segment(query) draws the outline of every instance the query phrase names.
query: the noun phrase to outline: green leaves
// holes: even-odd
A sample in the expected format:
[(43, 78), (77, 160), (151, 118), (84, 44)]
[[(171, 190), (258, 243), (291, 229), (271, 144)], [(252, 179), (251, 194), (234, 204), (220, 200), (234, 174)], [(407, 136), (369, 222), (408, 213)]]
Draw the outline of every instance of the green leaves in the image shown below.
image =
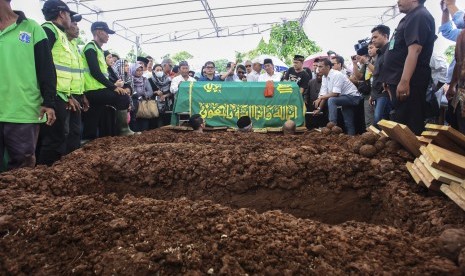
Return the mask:
[(186, 61), (193, 58), (194, 56), (188, 52), (186, 51), (183, 51), (176, 53), (171, 56), (171, 58), (174, 63), (175, 64), (179, 64), (179, 62), (184, 61)]
[(295, 54), (299, 54), (305, 56), (307, 56), (321, 51), (321, 48), (314, 41), (310, 40), (303, 30), (300, 26), (299, 22), (295, 21), (290, 21), (282, 24), (273, 26), (271, 31), (269, 43), (266, 43), (263, 38), (262, 38), (256, 48), (248, 52), (247, 56), (251, 58), (264, 54), (275, 56), (283, 60), (286, 64), (291, 65)]

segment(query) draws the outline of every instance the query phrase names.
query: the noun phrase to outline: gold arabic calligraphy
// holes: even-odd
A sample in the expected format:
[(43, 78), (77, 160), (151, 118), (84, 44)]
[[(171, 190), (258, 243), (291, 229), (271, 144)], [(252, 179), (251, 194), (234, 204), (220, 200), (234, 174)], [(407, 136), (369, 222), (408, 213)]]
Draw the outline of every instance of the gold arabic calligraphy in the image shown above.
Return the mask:
[(297, 106), (293, 105), (248, 105), (230, 104), (208, 103), (199, 103), (200, 107), (200, 111), (199, 113), (203, 118), (207, 118), (222, 117), (228, 119), (239, 118), (243, 116), (248, 116), (256, 120), (264, 119), (267, 120), (276, 119), (280, 119), (284, 121), (297, 118), (298, 110)]

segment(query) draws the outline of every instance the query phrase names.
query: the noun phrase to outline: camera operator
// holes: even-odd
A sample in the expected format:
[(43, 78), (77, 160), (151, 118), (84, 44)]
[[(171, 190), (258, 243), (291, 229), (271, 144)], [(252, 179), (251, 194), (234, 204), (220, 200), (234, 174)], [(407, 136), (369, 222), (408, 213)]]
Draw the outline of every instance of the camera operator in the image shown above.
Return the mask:
[(370, 40), (367, 45), (357, 51), (358, 56), (352, 56), (353, 68), (353, 74), (351, 80), (357, 87), (359, 91), (362, 95), (364, 99), (364, 110), (365, 126), (368, 127), (374, 124), (374, 109), (370, 102), (370, 97), (372, 86), (372, 77), (374, 69), (374, 63), (376, 59), (378, 47), (377, 49)]
[(379, 79), (381, 70), (384, 63), (384, 54), (388, 47), (389, 38), (390, 34), (390, 28), (384, 25), (378, 25), (372, 29), (372, 42), (375, 47), (378, 48), (377, 53), (377, 57), (374, 66), (372, 87), (370, 99), (370, 104), (374, 106), (374, 125), (377, 126), (377, 123), (382, 119), (388, 119), (391, 108), (391, 104), (390, 97), (389, 93), (384, 89), (383, 83), (378, 80)]

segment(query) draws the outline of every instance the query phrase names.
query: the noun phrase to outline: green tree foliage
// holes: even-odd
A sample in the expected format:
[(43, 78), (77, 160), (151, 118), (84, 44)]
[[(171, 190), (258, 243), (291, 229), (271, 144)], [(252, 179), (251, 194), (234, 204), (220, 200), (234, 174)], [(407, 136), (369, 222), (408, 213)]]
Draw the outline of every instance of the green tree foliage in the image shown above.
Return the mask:
[(252, 58), (263, 54), (275, 56), (283, 60), (286, 64), (291, 65), (295, 54), (299, 54), (306, 57), (314, 53), (320, 52), (321, 48), (313, 41), (309, 39), (297, 21), (291, 21), (278, 25), (274, 25), (271, 30), (270, 39), (267, 44), (262, 37), (256, 48), (247, 53), (247, 57)]
[(194, 56), (188, 52), (186, 51), (182, 51), (177, 53), (176, 53), (171, 56), (171, 58), (174, 63), (174, 64), (178, 64), (179, 62), (188, 60), (193, 58)]
[(448, 63), (451, 63), (455, 55), (455, 45), (450, 45), (445, 51), (444, 53), (447, 59)]
[[(131, 50), (127, 53), (126, 58), (130, 63), (135, 63), (138, 55), (137, 56), (135, 48), (136, 47), (132, 46)], [(139, 49), (139, 56), (143, 56), (144, 57), (148, 55), (140, 48)]]
[(242, 63), (246, 58), (246, 54), (244, 53), (240, 53), (242, 52), (235, 51), (235, 61), (238, 63)]
[(221, 72), (225, 72), (226, 70), (226, 66), (229, 61), (228, 59), (221, 59), (213, 61), (215, 63), (216, 71)]

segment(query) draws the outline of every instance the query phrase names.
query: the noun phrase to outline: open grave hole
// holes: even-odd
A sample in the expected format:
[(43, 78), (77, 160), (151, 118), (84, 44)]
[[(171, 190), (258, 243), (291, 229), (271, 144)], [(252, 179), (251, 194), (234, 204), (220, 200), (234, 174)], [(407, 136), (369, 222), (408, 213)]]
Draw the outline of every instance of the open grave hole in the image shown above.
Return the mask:
[(106, 194), (115, 193), (120, 197), (129, 194), (139, 197), (148, 197), (161, 200), (171, 200), (184, 197), (193, 200), (209, 200), (219, 204), (236, 208), (249, 208), (261, 213), (273, 210), (280, 210), (300, 218), (307, 218), (330, 224), (338, 224), (346, 221), (373, 222), (375, 215), (380, 214), (381, 202), (372, 200), (372, 192), (378, 190), (379, 180), (372, 175), (373, 168), (369, 160), (343, 150), (336, 152), (322, 146), (301, 146), (278, 148), (266, 148), (262, 146), (252, 145), (241, 147), (230, 145), (163, 143), (165, 144), (152, 144), (108, 152), (101, 164), (99, 181), (103, 184)]

